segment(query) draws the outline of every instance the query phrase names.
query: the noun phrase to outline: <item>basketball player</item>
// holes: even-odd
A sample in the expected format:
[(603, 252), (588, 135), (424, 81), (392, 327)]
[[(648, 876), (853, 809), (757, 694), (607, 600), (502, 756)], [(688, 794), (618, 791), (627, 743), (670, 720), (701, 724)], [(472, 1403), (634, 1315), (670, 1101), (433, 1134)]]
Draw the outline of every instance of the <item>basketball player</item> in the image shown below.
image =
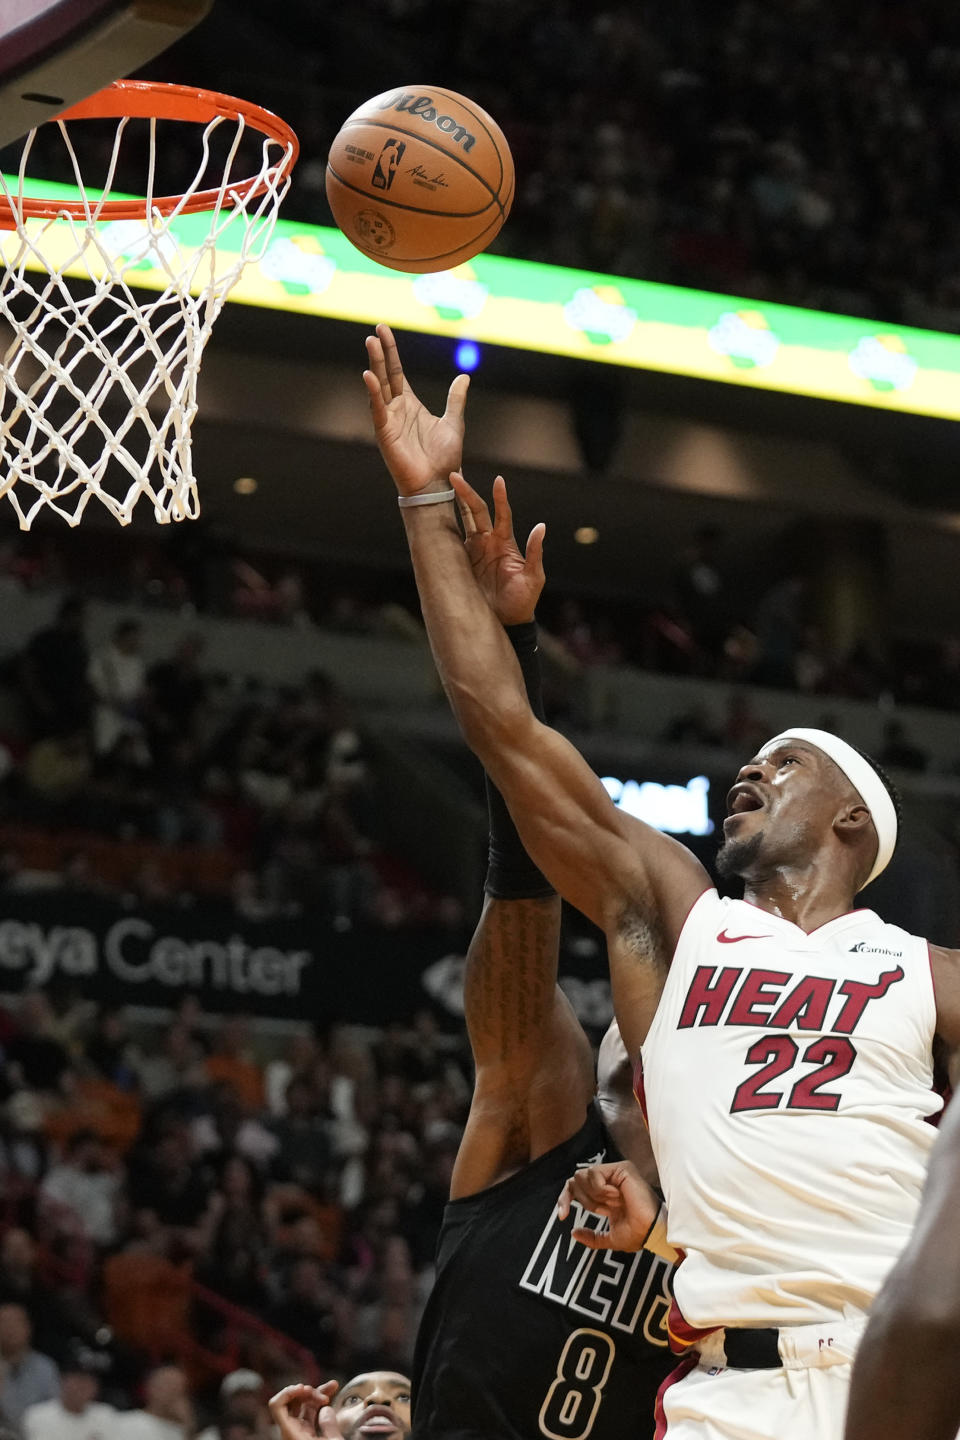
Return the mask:
[[(606, 932), (616, 1014), (629, 1055), (638, 1058), (638, 1093), (645, 1075), (651, 1137), (669, 1212), (669, 1240), (687, 1255), (677, 1272), (672, 1330), (691, 1351), (661, 1395), (659, 1433), (680, 1440), (841, 1440), (852, 1359), (873, 1297), (909, 1239), (935, 1132), (924, 1120), (942, 1105), (932, 1091), (932, 1045), (937, 1027), (948, 1045), (960, 1041), (960, 953), (932, 947), (854, 906), (854, 896), (890, 862), (900, 821), (895, 796), (872, 762), (828, 732), (793, 730), (773, 738), (741, 770), (730, 792), (719, 869), (745, 880), (744, 900), (721, 899), (698, 860), (679, 843), (618, 810), (576, 749), (532, 714), (509, 642), (477, 586), (473, 564), (504, 593), (520, 575), (542, 576), (543, 526), (536, 526), (522, 554), (513, 538), (505, 485), (496, 478), (495, 517), (459, 473), (468, 376), (454, 379), (443, 416), (431, 416), (408, 387), (391, 332), (381, 326), (367, 342), (369, 368), (364, 374), (378, 443), (396, 484), (427, 627), (439, 672), (466, 738), (506, 800), (526, 849), (553, 885)], [(458, 500), (467, 540), (457, 530), (454, 498)]]
[(887, 1280), (875, 1303), (855, 1362), (845, 1440), (887, 1440), (893, 1436), (909, 1436), (911, 1440), (954, 1440), (960, 1430), (960, 1209), (960, 1106), (950, 1105), (935, 1146), (917, 1224), (907, 1248)]
[[(590, 1231), (601, 1222), (578, 1208), (558, 1216), (556, 1198), (567, 1175), (578, 1165), (629, 1155), (652, 1177), (649, 1141), (631, 1087), (631, 1068), (615, 1025), (602, 1043), (597, 1077), (589, 1041), (557, 982), (560, 924), (560, 899), (528, 858), (500, 795), (489, 784), (490, 854), (483, 913), (469, 949), (465, 979), (465, 1016), (476, 1068), (475, 1088), (438, 1243), (435, 1282), (418, 1332), (413, 1375), (414, 1433), (418, 1440), (533, 1440), (537, 1435), (567, 1440), (651, 1440), (657, 1388), (672, 1367), (665, 1324), (670, 1302), (670, 1264), (653, 1254), (591, 1254), (571, 1242), (574, 1228)], [(542, 584), (528, 575), (504, 590), (480, 582), (493, 613), (505, 626), (533, 710), (542, 715), (534, 610)], [(648, 1218), (644, 1239), (659, 1206), (641, 1180)]]
[(271, 1398), (267, 1406), (283, 1440), (356, 1440), (360, 1437), (374, 1437), (378, 1440), (408, 1440), (411, 1434), (411, 1390), (409, 1378), (395, 1372), (377, 1371), (356, 1376), (342, 1387), (334, 1380), (316, 1388), (305, 1383), (287, 1386)]

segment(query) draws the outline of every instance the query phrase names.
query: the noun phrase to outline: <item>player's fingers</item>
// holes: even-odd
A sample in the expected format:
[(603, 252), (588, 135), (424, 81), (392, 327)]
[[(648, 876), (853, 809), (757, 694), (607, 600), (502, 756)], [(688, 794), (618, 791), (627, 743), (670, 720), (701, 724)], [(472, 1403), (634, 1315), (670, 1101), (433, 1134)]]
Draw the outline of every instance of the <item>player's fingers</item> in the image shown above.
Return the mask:
[(377, 335), (381, 343), (387, 379), (393, 396), (401, 395), (405, 385), (405, 379), (395, 338), (389, 326), (385, 324), (378, 324), (377, 329)]
[(499, 536), (506, 538), (512, 537), (513, 525), (512, 510), (508, 499), (506, 483), (502, 476), (498, 475), (494, 481), (493, 488), (494, 510), (495, 519), (494, 528)]
[(335, 1413), (331, 1407), (325, 1406), (319, 1413), (317, 1428), (317, 1434), (327, 1440), (344, 1440), (337, 1421)]
[(444, 415), (445, 421), (462, 424), (465, 406), (470, 382), (470, 376), (464, 373), (456, 376), (449, 388)]
[(588, 1229), (573, 1229), (572, 1238), (586, 1247), (593, 1250), (606, 1250), (614, 1248), (614, 1242), (608, 1232), (598, 1232)]
[(314, 1397), (314, 1388), (306, 1384), (295, 1384), (283, 1388), (268, 1400), (268, 1409), (273, 1418), (279, 1422), (281, 1416), (289, 1412), (292, 1407), (300, 1407)]
[(572, 1189), (571, 1182), (569, 1179), (564, 1186), (559, 1197), (557, 1207), (558, 1217), (562, 1220), (567, 1218), (572, 1200)]
[(378, 335), (367, 336), (365, 343), (368, 357), (369, 367), (374, 375), (381, 390), (384, 404), (389, 404), (393, 397), (390, 387), (382, 343)]
[(456, 493), (459, 503), (465, 504), (469, 508), (477, 532), (482, 534), (491, 530), (492, 526), (488, 507), (483, 499), (464, 478), (460, 471), (451, 472), (450, 482)]
[(367, 394), (375, 429), (379, 430), (385, 422), (387, 417), (386, 402), (384, 396), (383, 389), (374, 372), (368, 369), (363, 372), (363, 379)]
[(526, 546), (524, 562), (524, 568), (531, 577), (541, 583), (545, 582), (545, 574), (543, 564), (543, 552), (546, 527), (544, 523), (540, 521), (531, 531)]

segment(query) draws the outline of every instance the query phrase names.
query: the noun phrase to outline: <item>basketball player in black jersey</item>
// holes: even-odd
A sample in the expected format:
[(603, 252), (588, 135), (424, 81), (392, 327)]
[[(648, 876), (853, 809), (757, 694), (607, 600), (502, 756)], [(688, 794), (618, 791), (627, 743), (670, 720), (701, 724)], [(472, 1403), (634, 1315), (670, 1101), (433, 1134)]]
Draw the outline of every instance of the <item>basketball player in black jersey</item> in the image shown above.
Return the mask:
[[(571, 1239), (575, 1228), (597, 1229), (601, 1220), (575, 1206), (561, 1219), (556, 1200), (567, 1177), (576, 1166), (628, 1156), (652, 1179), (651, 1154), (624, 1047), (614, 1025), (601, 1046), (598, 1077), (587, 1037), (557, 982), (561, 901), (526, 854), (500, 795), (488, 784), (491, 838), (485, 907), (468, 953), (465, 981), (465, 1015), (476, 1068), (475, 1089), (438, 1244), (436, 1281), (417, 1338), (413, 1378), (414, 1440), (649, 1440), (656, 1390), (673, 1365), (666, 1332), (671, 1266), (654, 1255), (587, 1251)], [(542, 715), (534, 610), (543, 582), (514, 587), (509, 595), (490, 588), (480, 567), (477, 578), (518, 655), (533, 708)], [(651, 1419), (646, 1433), (636, 1417)]]

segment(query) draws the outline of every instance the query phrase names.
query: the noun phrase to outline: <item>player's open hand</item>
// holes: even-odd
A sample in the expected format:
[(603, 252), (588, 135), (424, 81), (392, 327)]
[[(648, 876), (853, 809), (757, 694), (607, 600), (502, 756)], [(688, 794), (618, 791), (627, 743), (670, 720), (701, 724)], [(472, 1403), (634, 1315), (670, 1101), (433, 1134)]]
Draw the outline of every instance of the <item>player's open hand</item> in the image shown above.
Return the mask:
[(641, 1250), (660, 1210), (660, 1201), (656, 1193), (629, 1161), (617, 1161), (588, 1166), (576, 1171), (565, 1184), (558, 1203), (558, 1213), (561, 1219), (566, 1218), (574, 1201), (589, 1212), (609, 1218), (608, 1230), (601, 1232), (578, 1227), (572, 1231), (573, 1238), (593, 1250), (608, 1249), (626, 1252)]
[(460, 467), (464, 432), (464, 411), (469, 381), (467, 374), (457, 375), (450, 387), (443, 416), (433, 416), (416, 396), (404, 375), (395, 338), (387, 325), (378, 325), (375, 334), (365, 339), (369, 365), (363, 376), (368, 395), (378, 447), (400, 493), (410, 495), (432, 489), (447, 489), (449, 473)]
[(335, 1380), (316, 1387), (301, 1383), (287, 1386), (272, 1397), (268, 1403), (269, 1412), (280, 1433), (281, 1440), (317, 1440), (318, 1436), (325, 1440), (344, 1440), (330, 1403), (340, 1386)]
[(545, 526), (541, 523), (534, 527), (528, 539), (525, 553), (520, 550), (514, 534), (512, 514), (503, 477), (498, 476), (493, 484), (494, 517), (492, 521), (486, 503), (458, 471), (450, 475), (450, 483), (455, 490), (465, 535), (465, 545), (478, 585), (499, 620), (505, 625), (523, 623), (532, 619), (545, 579), (543, 564), (543, 549)]

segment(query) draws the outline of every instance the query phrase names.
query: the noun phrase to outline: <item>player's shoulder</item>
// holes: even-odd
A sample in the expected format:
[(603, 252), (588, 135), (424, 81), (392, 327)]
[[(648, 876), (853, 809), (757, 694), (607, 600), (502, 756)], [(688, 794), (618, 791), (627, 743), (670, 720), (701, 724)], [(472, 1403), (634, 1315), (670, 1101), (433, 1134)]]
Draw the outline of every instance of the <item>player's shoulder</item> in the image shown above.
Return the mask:
[(899, 958), (912, 952), (922, 952), (925, 956), (929, 948), (929, 942), (926, 938), (918, 936), (897, 925), (887, 921), (873, 910), (858, 910), (851, 913), (849, 931), (853, 935), (848, 948), (855, 953), (885, 954), (892, 958)]

